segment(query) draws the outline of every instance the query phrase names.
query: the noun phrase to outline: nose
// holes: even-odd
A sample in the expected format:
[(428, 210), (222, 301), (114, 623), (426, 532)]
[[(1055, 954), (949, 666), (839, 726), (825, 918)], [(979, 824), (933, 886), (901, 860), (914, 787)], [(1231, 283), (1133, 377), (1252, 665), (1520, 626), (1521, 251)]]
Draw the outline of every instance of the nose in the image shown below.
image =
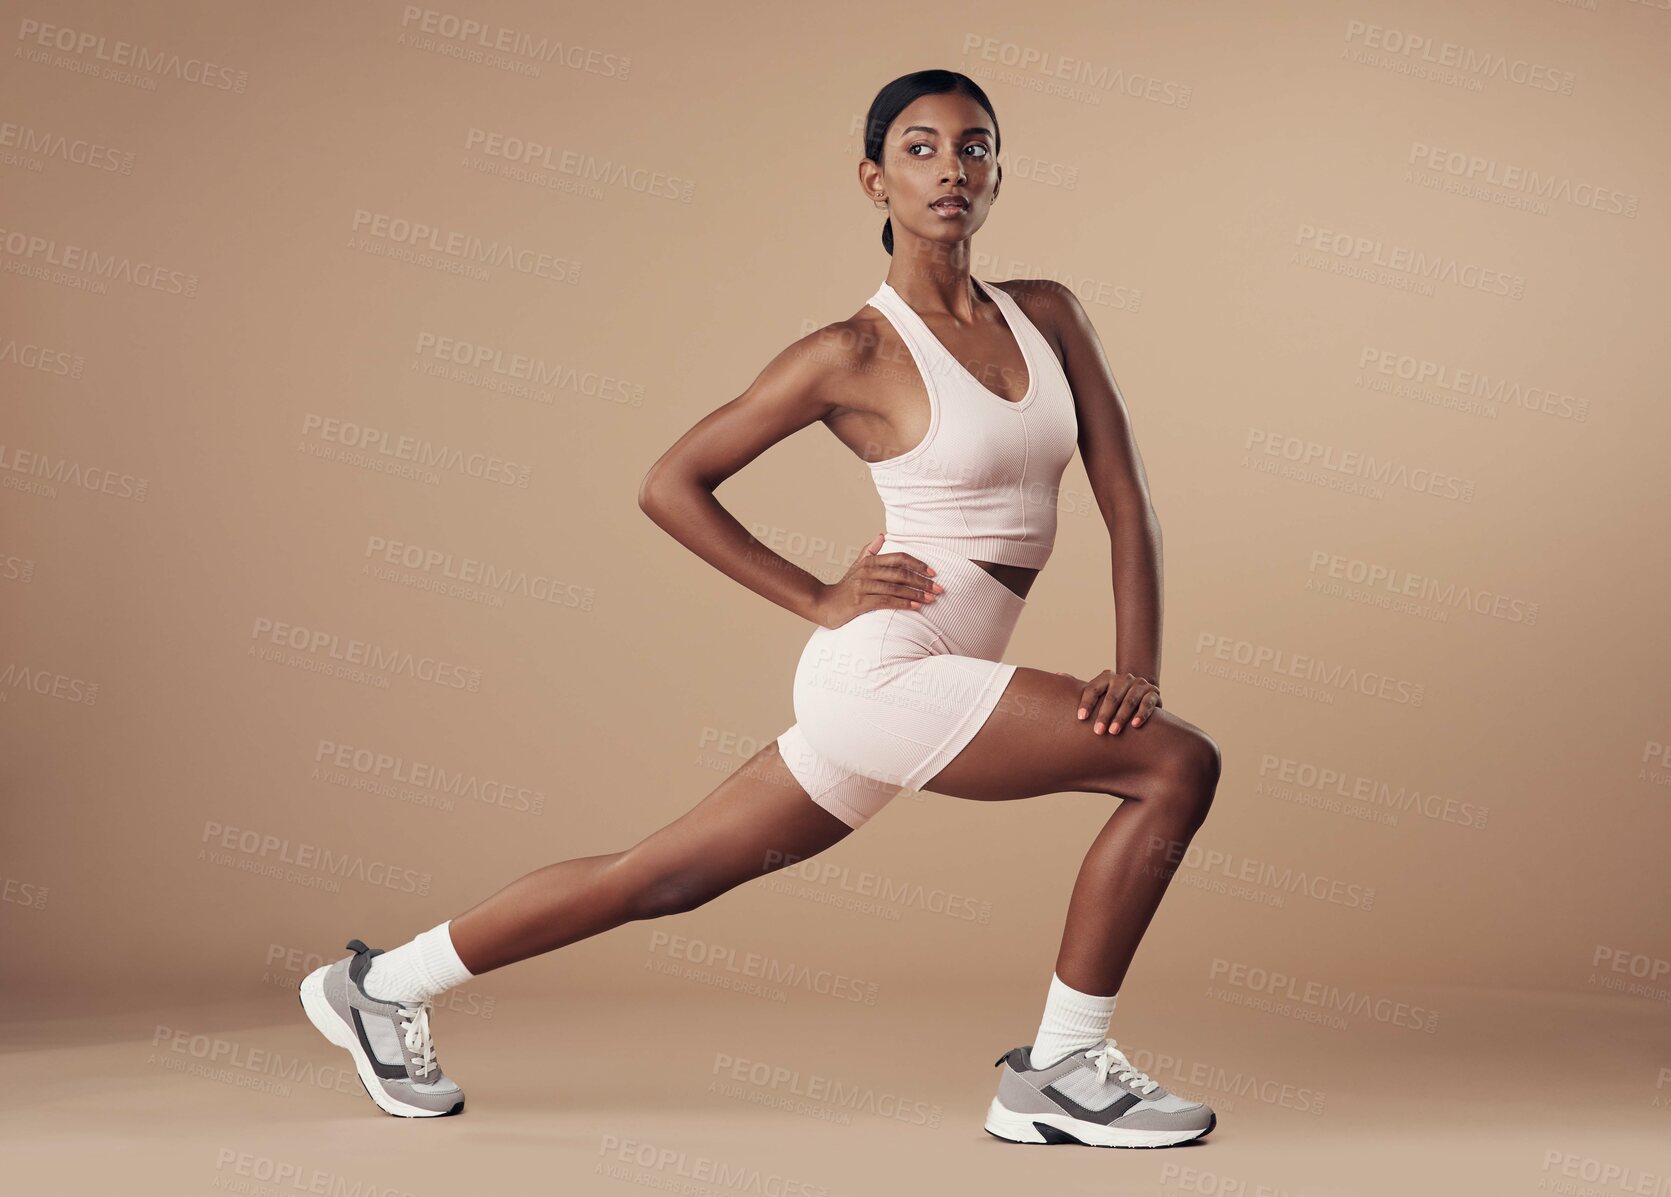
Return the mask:
[(942, 182), (966, 182), (967, 176), (963, 163), (964, 159), (961, 154), (955, 154), (953, 164), (945, 169), (942, 173)]

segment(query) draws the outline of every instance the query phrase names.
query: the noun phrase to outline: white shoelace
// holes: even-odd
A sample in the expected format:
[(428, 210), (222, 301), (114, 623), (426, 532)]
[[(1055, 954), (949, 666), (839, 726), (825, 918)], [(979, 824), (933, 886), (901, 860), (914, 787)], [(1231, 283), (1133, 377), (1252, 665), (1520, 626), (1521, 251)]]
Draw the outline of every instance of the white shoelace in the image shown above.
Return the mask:
[(404, 1023), (404, 1045), (415, 1057), (414, 1070), (421, 1077), (427, 1077), (435, 1067), (435, 1049), (430, 1033), (428, 1019), (431, 1003), (427, 1001), (414, 1005), (402, 1004), (400, 1016)]
[(1110, 1038), (1099, 1049), (1091, 1049), (1083, 1054), (1095, 1062), (1100, 1083), (1105, 1083), (1111, 1072), (1121, 1081), (1127, 1081), (1135, 1090), (1146, 1095), (1158, 1087), (1158, 1083), (1136, 1068), (1117, 1047), (1114, 1039)]

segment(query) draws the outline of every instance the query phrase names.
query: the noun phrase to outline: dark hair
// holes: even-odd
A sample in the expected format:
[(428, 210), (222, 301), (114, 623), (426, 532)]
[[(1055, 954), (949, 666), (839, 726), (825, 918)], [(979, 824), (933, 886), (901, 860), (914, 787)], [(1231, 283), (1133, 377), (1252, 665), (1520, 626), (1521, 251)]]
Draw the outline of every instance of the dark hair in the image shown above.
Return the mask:
[[(922, 96), (957, 93), (968, 96), (986, 110), (993, 122), (995, 155), (1000, 147), (998, 120), (986, 93), (975, 81), (961, 73), (939, 68), (914, 72), (897, 78), (884, 86), (873, 99), (866, 118), (865, 133), (865, 157), (881, 166), (886, 133), (900, 113)], [(893, 253), (891, 218), (883, 223), (882, 242), (889, 255)]]

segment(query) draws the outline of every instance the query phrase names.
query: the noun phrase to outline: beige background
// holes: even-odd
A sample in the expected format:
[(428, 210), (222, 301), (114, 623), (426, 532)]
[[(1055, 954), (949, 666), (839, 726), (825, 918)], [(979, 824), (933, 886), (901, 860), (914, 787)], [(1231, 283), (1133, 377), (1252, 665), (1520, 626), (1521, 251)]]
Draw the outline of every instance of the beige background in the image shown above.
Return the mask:
[[(444, 1194), (495, 1168), (494, 1192), (918, 1192), (1330, 1192), (1615, 1192), (1671, 1172), (1668, 675), (1665, 318), (1669, 10), (1653, 3), (1113, 4), (558, 6), (497, 0), (465, 6), (8, 3), (0, 107), (2, 453), (0, 932), (13, 1166), (34, 1193), (103, 1189), (92, 1146), (134, 1149), (109, 1182), (121, 1192), (280, 1191), (296, 1173)], [(791, 721), (790, 674), (810, 626), (731, 583), (653, 527), (633, 501), (642, 472), (689, 424), (741, 391), (781, 346), (863, 304), (888, 267), (855, 175), (864, 110), (882, 83), (931, 65), (966, 71), (988, 90), (1003, 128), (1005, 198), (975, 244), (982, 278), (1058, 277), (1094, 318), (1131, 409), (1165, 535), (1167, 706), (1212, 732), (1227, 754), (1219, 800), (1130, 974), (1113, 1032), (1163, 1083), (1216, 1105), (1221, 1129), (1190, 1153), (1016, 1152), (979, 1132), (997, 1055), (1034, 1031), (1074, 870), (1109, 805), (1087, 794), (992, 805), (910, 794), (819, 860), (676, 920), (632, 926), (474, 982), (436, 1017), (443, 1059), (472, 1095), (468, 1116), (429, 1126), (380, 1120), (295, 1011), (295, 981), (352, 936), (393, 945), (541, 863), (621, 848), (685, 810)], [(817, 427), (754, 462), (720, 496), (766, 544), (831, 579), (882, 523), (859, 463)], [(1059, 541), (1007, 658), (1089, 673), (1114, 663), (1107, 539), (1078, 460), (1067, 470)], [(389, 472), (400, 437), (508, 464), (518, 486), (444, 466), (417, 478)], [(410, 252), (386, 224), (514, 246), (531, 268)], [(327, 671), (354, 640), (445, 665), (442, 685), (388, 668), (348, 679)], [(453, 364), (454, 346), (541, 364), (542, 383)], [(528, 579), (510, 590), (454, 585), (427, 553)], [(382, 429), (385, 449), (350, 459), (340, 426)], [(527, 168), (493, 152), (508, 138), (550, 147)], [(779, 1068), (776, 1080), (722, 1082), (736, 1059)], [(819, 1094), (817, 1077), (869, 1093), (854, 1107)], [(428, 766), (466, 782), (393, 781)], [(323, 647), (286, 650), (282, 624)]]

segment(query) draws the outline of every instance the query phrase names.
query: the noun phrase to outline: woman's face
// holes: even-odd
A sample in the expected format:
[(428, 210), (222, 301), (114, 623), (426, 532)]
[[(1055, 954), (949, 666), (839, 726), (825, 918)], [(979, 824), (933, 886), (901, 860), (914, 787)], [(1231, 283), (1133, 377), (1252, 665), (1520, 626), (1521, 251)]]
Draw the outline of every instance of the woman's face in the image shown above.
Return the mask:
[(875, 197), (886, 196), (897, 244), (901, 228), (931, 243), (954, 243), (971, 237), (983, 224), (999, 188), (999, 170), (995, 154), (995, 132), (991, 116), (974, 99), (956, 92), (921, 97), (901, 112), (885, 134), (881, 172), (870, 171), (866, 182)]

